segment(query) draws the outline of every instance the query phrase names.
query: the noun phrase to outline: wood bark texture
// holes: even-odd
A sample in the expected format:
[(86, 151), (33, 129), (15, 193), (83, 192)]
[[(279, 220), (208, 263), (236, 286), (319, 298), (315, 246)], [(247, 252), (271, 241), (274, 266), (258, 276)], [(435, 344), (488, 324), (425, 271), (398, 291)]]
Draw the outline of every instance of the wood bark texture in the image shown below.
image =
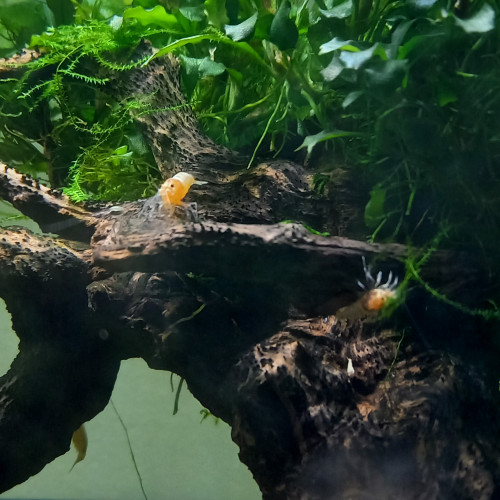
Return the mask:
[[(165, 178), (179, 171), (191, 171), (208, 184), (192, 190), (187, 199), (198, 203), (200, 220), (192, 223), (180, 209), (172, 215), (151, 208), (151, 199), (114, 206), (75, 206), (63, 195), (0, 163), (0, 195), (57, 237), (16, 228), (0, 228), (0, 296), (5, 300), (20, 342), (18, 356), (0, 382), (0, 492), (22, 482), (69, 449), (72, 433), (107, 405), (121, 360), (141, 356), (151, 368), (172, 371), (185, 379), (191, 391), (205, 407), (231, 425), (233, 438), (240, 448), (240, 459), (249, 467), (265, 499), (321, 500), (328, 499), (500, 499), (499, 429), (497, 408), (484, 377), (464, 350), (434, 339), (453, 337), (460, 346), (484, 328), (484, 323), (447, 307), (417, 288), (409, 291), (407, 301), (388, 318), (360, 313), (358, 280), (364, 281), (362, 257), (386, 279), (390, 271), (402, 278), (409, 249), (401, 245), (373, 245), (344, 237), (354, 217), (359, 217), (358, 194), (354, 193), (350, 204), (341, 188), (325, 200), (312, 193), (310, 175), (302, 166), (288, 161), (263, 162), (247, 170), (244, 156), (220, 147), (204, 136), (180, 92), (177, 60), (168, 57), (155, 59), (149, 66), (119, 74), (108, 89), (116, 96), (153, 95), (156, 108), (172, 108), (137, 118)], [(469, 255), (434, 252), (420, 272), (423, 279), (456, 300), (476, 302), (489, 281)], [(299, 224), (279, 224), (286, 218), (330, 231), (331, 237), (314, 235)]]

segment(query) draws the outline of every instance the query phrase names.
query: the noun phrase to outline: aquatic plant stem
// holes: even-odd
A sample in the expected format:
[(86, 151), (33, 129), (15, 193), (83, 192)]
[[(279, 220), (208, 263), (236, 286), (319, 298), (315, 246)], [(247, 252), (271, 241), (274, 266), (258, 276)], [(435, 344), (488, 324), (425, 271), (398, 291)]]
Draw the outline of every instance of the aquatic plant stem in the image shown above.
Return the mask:
[(129, 435), (128, 430), (115, 405), (112, 399), (110, 399), (110, 403), (124, 431), (127, 441), (130, 454), (139, 482), (142, 493), (145, 500), (148, 500), (148, 498), (143, 485), (143, 481), (140, 473), (138, 467), (132, 447), (131, 442)]
[(247, 166), (247, 169), (250, 168), (261, 145), (279, 109), (285, 90), (287, 86), (285, 82), (282, 88), (276, 105), (267, 123), (263, 133), (258, 142), (255, 148)]

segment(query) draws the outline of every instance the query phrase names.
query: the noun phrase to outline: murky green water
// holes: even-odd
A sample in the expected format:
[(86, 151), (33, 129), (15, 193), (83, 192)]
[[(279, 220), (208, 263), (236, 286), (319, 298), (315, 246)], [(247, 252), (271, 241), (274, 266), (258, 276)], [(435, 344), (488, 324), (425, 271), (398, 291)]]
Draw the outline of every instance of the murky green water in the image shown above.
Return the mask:
[[(127, 428), (148, 500), (255, 500), (262, 497), (247, 468), (239, 462), (237, 457), (238, 447), (230, 440), (230, 428), (222, 422), (217, 424), (210, 418), (201, 423), (201, 406), (184, 387), (181, 394), (179, 414), (172, 416), (174, 396), (170, 390), (170, 373), (150, 370), (141, 359), (123, 361), (112, 399)], [(1, 495), (0, 499), (139, 500), (143, 498), (124, 431), (113, 409), (109, 404), (104, 411), (86, 424), (89, 446), (86, 459), (69, 472), (76, 456), (73, 449), (47, 466), (41, 473), (24, 483)], [(5, 373), (17, 351), (17, 338), (10, 328), (10, 318), (0, 300), (0, 372)]]

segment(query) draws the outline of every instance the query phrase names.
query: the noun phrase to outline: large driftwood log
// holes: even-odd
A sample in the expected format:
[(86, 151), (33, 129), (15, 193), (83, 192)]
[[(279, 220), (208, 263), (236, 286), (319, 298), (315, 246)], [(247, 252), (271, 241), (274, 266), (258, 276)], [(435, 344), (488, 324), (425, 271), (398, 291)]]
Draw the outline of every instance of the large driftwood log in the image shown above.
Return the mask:
[[(492, 399), (483, 381), (463, 354), (434, 349), (426, 324), (414, 319), (410, 328), (405, 309), (383, 321), (342, 318), (334, 313), (343, 305), (357, 301), (357, 279), (363, 279), (361, 255), (386, 274), (390, 270), (402, 277), (407, 248), (399, 245), (372, 245), (344, 238), (315, 236), (296, 225), (276, 224), (285, 218), (308, 222), (339, 235), (341, 228), (335, 203), (317, 199), (310, 191), (307, 174), (300, 166), (287, 162), (264, 163), (250, 170), (229, 167), (238, 157), (202, 137), (192, 117), (175, 116), (173, 129), (171, 112), (158, 113), (142, 123), (165, 176), (190, 165), (209, 184), (189, 195), (199, 203), (200, 223), (186, 222), (181, 216), (159, 213), (144, 217), (145, 200), (118, 207), (77, 207), (58, 194), (2, 165), (0, 169), (0, 196), (39, 222), (42, 228), (91, 245), (87, 250), (46, 235), (37, 236), (20, 229), (0, 229), (0, 293), (6, 302), (20, 341), (20, 353), (0, 383), (0, 492), (27, 478), (69, 448), (72, 432), (107, 404), (121, 358), (142, 357), (152, 368), (172, 371), (185, 378), (193, 394), (212, 412), (230, 424), (243, 461), (250, 468), (266, 499), (488, 499), (500, 496), (499, 429)], [(470, 257), (435, 252), (422, 270), (422, 277), (455, 298), (468, 298), (486, 279)], [(178, 82), (171, 58), (123, 76), (123, 95), (139, 87), (146, 95), (160, 88)], [(461, 327), (480, 329), (480, 325), (457, 314), (446, 326), (461, 336)], [(215, 171), (209, 155), (226, 157), (225, 170)], [(174, 94), (177, 104), (182, 97), (174, 87)]]
[(0, 490), (4, 491), (41, 470), (46, 464), (67, 451), (73, 431), (104, 408), (109, 401), (119, 367), (120, 357), (106, 346), (100, 333), (102, 326), (91, 321), (88, 312), (88, 300), (86, 290), (89, 280), (89, 259), (60, 243), (36, 236), (25, 230), (2, 230), (0, 245), (0, 293), (12, 316), (12, 324), (19, 338), (19, 353), (7, 374), (0, 378)]

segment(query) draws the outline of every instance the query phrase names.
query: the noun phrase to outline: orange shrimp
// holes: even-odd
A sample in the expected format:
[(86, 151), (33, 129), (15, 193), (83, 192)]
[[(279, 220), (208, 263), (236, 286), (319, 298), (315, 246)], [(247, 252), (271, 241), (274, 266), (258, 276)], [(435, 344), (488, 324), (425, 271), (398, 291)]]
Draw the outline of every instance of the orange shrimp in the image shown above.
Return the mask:
[(159, 193), (162, 199), (164, 206), (174, 205), (175, 206), (183, 206), (183, 200), (186, 195), (193, 184), (207, 184), (203, 181), (196, 181), (192, 174), (184, 172), (179, 172), (164, 182), (160, 188)]
[(366, 280), (366, 284), (359, 281), (357, 282), (359, 286), (364, 292), (360, 298), (352, 304), (341, 308), (335, 314), (337, 318), (342, 319), (346, 318), (351, 319), (361, 319), (376, 314), (386, 306), (390, 300), (395, 300), (397, 297), (397, 292), (398, 276), (394, 277), (392, 272), (389, 273), (387, 282), (382, 284), (382, 272), (379, 272), (375, 279), (372, 275), (363, 256), (362, 261)]

